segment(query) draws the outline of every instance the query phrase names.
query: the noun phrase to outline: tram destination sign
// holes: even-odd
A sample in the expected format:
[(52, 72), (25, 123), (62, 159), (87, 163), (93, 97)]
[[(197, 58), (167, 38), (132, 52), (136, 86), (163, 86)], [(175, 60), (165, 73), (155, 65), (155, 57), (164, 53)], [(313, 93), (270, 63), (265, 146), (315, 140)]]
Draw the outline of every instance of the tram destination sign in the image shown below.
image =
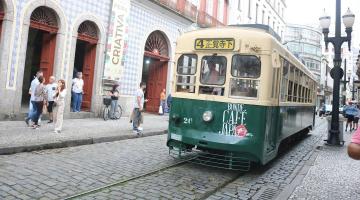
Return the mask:
[(235, 45), (235, 40), (232, 38), (200, 38), (195, 40), (195, 50), (233, 50)]

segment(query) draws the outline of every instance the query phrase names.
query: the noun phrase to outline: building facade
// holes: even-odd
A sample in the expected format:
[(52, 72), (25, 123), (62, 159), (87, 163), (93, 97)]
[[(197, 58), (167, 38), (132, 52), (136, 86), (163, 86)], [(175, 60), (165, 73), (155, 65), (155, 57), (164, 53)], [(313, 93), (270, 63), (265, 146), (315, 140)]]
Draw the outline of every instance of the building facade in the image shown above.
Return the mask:
[[(340, 88), (340, 103), (341, 105), (346, 104), (346, 102), (350, 101), (354, 98), (356, 101), (357, 97), (357, 93), (356, 88), (354, 83), (357, 82), (358, 78), (356, 74), (357, 70), (356, 63), (358, 50), (359, 49), (353, 46), (352, 45), (351, 50), (349, 52), (348, 45), (347, 43), (342, 46), (341, 50), (342, 54), (342, 59), (341, 68), (342, 68), (344, 72), (344, 76), (342, 78)], [(328, 64), (331, 69), (334, 65), (333, 66), (334, 53), (334, 49), (332, 45), (328, 45), (328, 50), (323, 49), (323, 54), (324, 58), (328, 61)], [(332, 78), (328, 79), (331, 83), (333, 82)]]
[[(101, 1), (41, 0), (0, 0), (0, 96), (0, 119), (20, 119), (28, 112), (29, 102), (29, 89), (31, 81), (38, 70), (43, 71), (46, 79), (53, 75), (58, 79), (65, 79), (68, 87), (66, 104), (65, 117), (74, 117), (95, 116), (100, 113), (104, 91), (116, 83), (120, 83), (121, 93), (120, 102), (128, 113), (133, 107), (133, 96), (140, 82), (146, 80), (147, 86), (146, 96), (152, 103), (147, 104), (147, 110), (152, 112), (158, 109), (160, 91), (165, 88), (169, 94), (174, 64), (173, 56), (175, 51), (176, 38), (185, 31), (198, 27), (221, 26), (228, 23), (228, 14), (229, 2), (225, 0), (135, 0), (120, 1), (106, 0)], [(70, 113), (71, 95), (71, 83), (76, 72), (83, 72), (84, 80), (84, 89), (82, 109), (81, 113)]]
[(229, 24), (235, 25), (236, 24), (262, 24), (270, 26), (282, 39), (286, 28), (285, 18), (286, 6), (286, 0), (230, 0), (231, 7), (230, 8)]
[[(321, 81), (322, 73), (321, 69), (323, 64), (322, 57), (322, 34), (318, 28), (314, 28), (309, 26), (292, 24), (287, 24), (286, 31), (284, 37), (284, 43), (291, 52), (302, 61), (315, 76), (319, 84)], [(317, 102), (317, 106), (320, 106), (321, 102), (324, 98), (325, 93), (324, 92), (324, 86), (318, 85)], [(327, 69), (325, 63), (325, 69)], [(327, 76), (323, 76), (324, 79)]]

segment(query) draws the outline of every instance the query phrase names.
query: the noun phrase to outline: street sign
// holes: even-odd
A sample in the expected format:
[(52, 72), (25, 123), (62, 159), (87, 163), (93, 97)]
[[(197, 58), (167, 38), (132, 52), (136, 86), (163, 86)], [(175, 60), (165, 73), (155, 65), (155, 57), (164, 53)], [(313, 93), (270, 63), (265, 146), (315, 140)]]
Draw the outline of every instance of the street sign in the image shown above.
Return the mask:
[(233, 50), (235, 46), (235, 40), (231, 38), (201, 38), (195, 40), (195, 50)]
[[(335, 72), (335, 68), (332, 68), (330, 71), (330, 76), (334, 79)], [(341, 67), (339, 71), (340, 75), (340, 79), (343, 77), (344, 73), (343, 69)]]

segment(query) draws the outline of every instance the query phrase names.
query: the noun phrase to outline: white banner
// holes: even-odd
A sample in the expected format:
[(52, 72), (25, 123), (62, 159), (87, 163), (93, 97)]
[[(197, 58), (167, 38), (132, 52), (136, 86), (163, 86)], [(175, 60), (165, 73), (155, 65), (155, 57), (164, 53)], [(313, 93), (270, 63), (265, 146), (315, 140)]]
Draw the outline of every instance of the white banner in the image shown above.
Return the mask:
[(121, 78), (124, 67), (125, 59), (126, 58), (127, 44), (128, 20), (130, 9), (130, 0), (113, 0), (112, 11), (110, 19), (110, 22), (108, 30), (108, 41), (106, 47), (106, 54), (105, 61), (104, 74), (103, 78), (105, 82), (111, 81), (110, 82), (114, 81), (118, 82)]

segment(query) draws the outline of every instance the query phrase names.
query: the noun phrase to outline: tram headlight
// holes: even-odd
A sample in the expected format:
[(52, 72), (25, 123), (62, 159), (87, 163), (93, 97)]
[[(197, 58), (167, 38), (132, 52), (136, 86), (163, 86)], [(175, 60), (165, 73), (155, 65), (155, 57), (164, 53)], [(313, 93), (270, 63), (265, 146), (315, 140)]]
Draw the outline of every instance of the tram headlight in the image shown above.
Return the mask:
[(213, 113), (210, 111), (206, 111), (204, 112), (202, 117), (205, 122), (210, 122), (213, 118)]

